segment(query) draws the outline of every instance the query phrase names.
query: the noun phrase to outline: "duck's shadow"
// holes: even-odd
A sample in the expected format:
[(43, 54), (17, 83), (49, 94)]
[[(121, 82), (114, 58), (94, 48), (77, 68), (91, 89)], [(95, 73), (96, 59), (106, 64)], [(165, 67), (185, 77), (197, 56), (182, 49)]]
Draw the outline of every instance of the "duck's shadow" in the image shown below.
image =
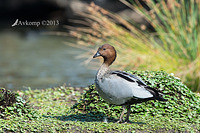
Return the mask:
[[(84, 114), (80, 113), (80, 114), (63, 115), (58, 116), (44, 115), (43, 116), (43, 117), (48, 118), (55, 118), (62, 121), (74, 121), (89, 122), (112, 122), (114, 123), (118, 121), (119, 120), (113, 117), (108, 117), (104, 114), (100, 114), (88, 113)], [(130, 121), (129, 123), (134, 124), (145, 124), (147, 123), (141, 122), (134, 122)]]

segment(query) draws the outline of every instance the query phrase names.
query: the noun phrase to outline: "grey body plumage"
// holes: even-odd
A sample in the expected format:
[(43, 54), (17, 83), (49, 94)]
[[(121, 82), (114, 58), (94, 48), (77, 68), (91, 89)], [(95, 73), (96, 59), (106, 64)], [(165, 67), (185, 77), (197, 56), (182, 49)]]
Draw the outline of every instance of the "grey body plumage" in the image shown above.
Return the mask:
[(122, 113), (118, 122), (122, 122), (123, 114), (124, 114), (125, 106), (128, 106), (128, 110), (126, 119), (127, 123), (129, 121), (130, 109), (130, 105), (151, 100), (167, 101), (165, 100), (159, 92), (155, 89), (150, 87), (143, 81), (138, 77), (136, 76), (123, 71), (113, 71), (109, 70), (109, 66), (113, 63), (116, 57), (116, 52), (113, 46), (109, 45), (110, 44), (105, 44), (99, 48), (97, 52), (94, 56), (94, 58), (100, 56), (104, 57), (104, 62), (99, 69), (96, 75), (95, 80), (96, 88), (101, 97), (107, 102), (111, 104), (118, 105), (122, 105), (123, 109)]

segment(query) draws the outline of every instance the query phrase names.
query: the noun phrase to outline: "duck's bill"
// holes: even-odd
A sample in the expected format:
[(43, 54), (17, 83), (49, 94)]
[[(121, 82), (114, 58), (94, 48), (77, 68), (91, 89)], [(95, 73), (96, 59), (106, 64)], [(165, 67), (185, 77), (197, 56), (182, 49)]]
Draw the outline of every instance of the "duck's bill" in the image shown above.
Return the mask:
[(101, 55), (98, 50), (95, 55), (92, 57), (95, 58), (99, 56), (101, 56)]

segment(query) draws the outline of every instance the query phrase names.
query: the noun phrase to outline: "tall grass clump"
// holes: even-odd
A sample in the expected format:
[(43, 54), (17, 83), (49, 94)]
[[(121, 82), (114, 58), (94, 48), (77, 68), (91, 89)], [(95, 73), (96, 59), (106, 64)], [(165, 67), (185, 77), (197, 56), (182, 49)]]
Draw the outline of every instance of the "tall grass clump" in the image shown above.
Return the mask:
[[(163, 70), (170, 69), (170, 71), (174, 71), (178, 65), (175, 59), (171, 57), (172, 56), (165, 52), (160, 48), (155, 48), (149, 40), (149, 36), (142, 32), (132, 25), (119, 16), (115, 14), (109, 12), (93, 4), (92, 3), (88, 9), (88, 13), (80, 13), (81, 17), (85, 17), (85, 21), (73, 21), (79, 23), (86, 24), (82, 27), (74, 27), (66, 26), (66, 28), (70, 29), (70, 34), (78, 39), (79, 46), (89, 47), (88, 48), (89, 55), (84, 55), (86, 58), (91, 57), (89, 60), (92, 59), (92, 54), (96, 52), (98, 46), (107, 43), (114, 45), (117, 50), (119, 56), (116, 61), (115, 66), (121, 69), (142, 69), (157, 70), (161, 69)], [(167, 59), (172, 61), (170, 63), (166, 63)]]
[(148, 11), (144, 9), (138, 1), (134, 3), (132, 0), (133, 6), (123, 0), (120, 0), (125, 4), (134, 9), (140, 14), (152, 25), (156, 32), (154, 35), (153, 44), (157, 46), (162, 48), (166, 52), (167, 52), (173, 56), (179, 58), (175, 59), (182, 65), (181, 58), (186, 63), (186, 67), (184, 64), (182, 71), (176, 72), (176, 74), (182, 78), (188, 86), (194, 90), (194, 91), (198, 89), (200, 92), (200, 87), (199, 83), (200, 79), (200, 75), (199, 71), (200, 69), (199, 60), (200, 56), (199, 52), (200, 48), (199, 46), (200, 30), (200, 24), (199, 26), (200, 18), (200, 0), (166, 0), (168, 1), (158, 0), (156, 4), (154, 0), (146, 0), (146, 4), (149, 6), (150, 10)]
[[(122, 69), (156, 70), (163, 70), (174, 74), (179, 77), (194, 91), (200, 91), (200, 64), (198, 60), (200, 56), (199, 51), (199, 45), (198, 41), (200, 29), (199, 28), (199, 10), (200, 8), (196, 1), (192, 0), (187, 2), (182, 0), (178, 2), (178, 0), (164, 2), (162, 0), (155, 3), (152, 1), (145, 1), (151, 10), (147, 11), (137, 2), (131, 4), (126, 1), (122, 0), (122, 2), (132, 8), (144, 17), (151, 25), (155, 30), (155, 32), (145, 32), (135, 26), (114, 13), (111, 13), (99, 7), (92, 3), (88, 8), (88, 13), (79, 13), (80, 16), (84, 17), (84, 20), (80, 21), (75, 20), (72, 22), (83, 24), (83, 27), (72, 27), (66, 26), (67, 29), (70, 29), (70, 34), (78, 39), (78, 44), (85, 47), (87, 46), (90, 54), (85, 56), (89, 57), (97, 50), (93, 46), (109, 43), (115, 46), (118, 52), (118, 56), (115, 67)], [(88, 61), (92, 58), (89, 58)]]

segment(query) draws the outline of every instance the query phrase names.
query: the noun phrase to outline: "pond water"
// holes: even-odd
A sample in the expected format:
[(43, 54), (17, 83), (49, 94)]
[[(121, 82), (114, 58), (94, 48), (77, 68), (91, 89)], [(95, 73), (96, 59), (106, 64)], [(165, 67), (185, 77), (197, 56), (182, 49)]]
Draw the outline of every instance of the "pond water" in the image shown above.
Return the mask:
[(83, 50), (69, 46), (65, 45), (63, 42), (71, 41), (71, 38), (69, 38), (58, 36), (51, 36), (39, 34), (38, 32), (31, 32), (25, 35), (17, 33), (9, 32), (1, 32), (0, 35), (0, 87), (4, 87), (8, 88), (12, 90), (23, 90), (28, 88), (28, 87), (40, 89), (44, 88), (53, 87), (65, 84), (68, 86), (81, 87), (85, 87), (93, 83), (96, 70), (91, 69), (87, 66), (80, 64), (85, 59), (76, 59), (76, 56), (84, 52)]

